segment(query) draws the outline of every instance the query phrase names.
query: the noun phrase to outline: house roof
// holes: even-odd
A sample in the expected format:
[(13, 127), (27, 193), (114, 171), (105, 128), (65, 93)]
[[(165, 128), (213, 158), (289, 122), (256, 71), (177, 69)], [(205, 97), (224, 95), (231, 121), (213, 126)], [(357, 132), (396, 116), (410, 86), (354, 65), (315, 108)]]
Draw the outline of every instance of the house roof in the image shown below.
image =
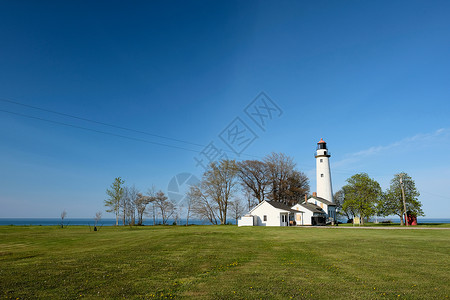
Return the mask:
[(309, 197), (312, 198), (313, 198), (329, 206), (335, 206), (337, 205), (332, 202), (320, 197), (314, 196)]
[(286, 205), (280, 202), (270, 201), (265, 201), (269, 204), (275, 208), (288, 211), (291, 212), (298, 213), (301, 211), (293, 210), (291, 207), (291, 206)]
[(301, 204), (298, 204), (301, 206), (313, 212), (318, 213), (326, 213), (323, 210), (323, 209), (316, 205), (311, 203), (305, 203)]

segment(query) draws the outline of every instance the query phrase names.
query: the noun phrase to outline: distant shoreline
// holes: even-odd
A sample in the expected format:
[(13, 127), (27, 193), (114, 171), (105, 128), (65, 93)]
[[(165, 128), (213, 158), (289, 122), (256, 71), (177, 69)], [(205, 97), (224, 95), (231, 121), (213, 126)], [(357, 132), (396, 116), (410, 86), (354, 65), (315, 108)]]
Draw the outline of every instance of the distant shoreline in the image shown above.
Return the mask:
[[(61, 218), (0, 218), (0, 226), (16, 225), (17, 226), (56, 226), (61, 224)], [(94, 226), (95, 221), (91, 218), (68, 218), (63, 221), (64, 225), (75, 226)], [(450, 224), (450, 218), (418, 218), (418, 224)], [(115, 226), (115, 219), (111, 218), (104, 218), (96, 226)], [(189, 225), (211, 225), (210, 223), (196, 219), (189, 219)], [(399, 219), (391, 218), (378, 219), (378, 222), (389, 220), (395, 223), (399, 223)], [(145, 219), (143, 226), (153, 226), (153, 219)], [(176, 225), (186, 225), (186, 219), (179, 219)], [(157, 219), (155, 225), (162, 224), (162, 220)], [(173, 225), (174, 221), (172, 218), (166, 225)], [(235, 220), (228, 219), (228, 223), (235, 224)], [(120, 220), (119, 221), (119, 226), (123, 226)]]
[[(16, 225), (19, 226), (54, 226), (61, 225), (61, 218), (0, 218), (0, 226)], [(95, 222), (93, 218), (66, 218), (63, 222), (64, 225), (73, 226), (94, 226)], [(112, 218), (105, 218), (98, 222), (97, 226), (113, 226), (116, 224), (116, 220)], [(189, 219), (189, 225), (210, 225), (209, 223), (201, 220), (195, 219)], [(153, 226), (153, 219), (145, 219), (143, 225), (146, 226)], [(186, 219), (179, 219), (176, 225), (186, 225)], [(167, 222), (167, 225), (173, 225), (175, 221), (172, 219)], [(156, 219), (155, 225), (162, 224), (162, 220)], [(230, 224), (235, 224), (235, 220), (229, 220)], [(123, 226), (121, 220), (119, 220), (119, 226)]]

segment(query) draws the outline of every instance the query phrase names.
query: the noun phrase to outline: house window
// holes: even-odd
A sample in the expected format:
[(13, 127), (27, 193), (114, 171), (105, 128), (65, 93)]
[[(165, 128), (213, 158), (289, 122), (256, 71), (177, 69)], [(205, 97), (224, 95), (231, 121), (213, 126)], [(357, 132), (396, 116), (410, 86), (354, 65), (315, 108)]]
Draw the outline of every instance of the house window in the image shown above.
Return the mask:
[(263, 218), (264, 221), (267, 221), (267, 215), (264, 215)]
[(321, 177), (324, 177), (324, 174), (321, 174)]
[(324, 162), (323, 161), (323, 159), (320, 159), (320, 163)]

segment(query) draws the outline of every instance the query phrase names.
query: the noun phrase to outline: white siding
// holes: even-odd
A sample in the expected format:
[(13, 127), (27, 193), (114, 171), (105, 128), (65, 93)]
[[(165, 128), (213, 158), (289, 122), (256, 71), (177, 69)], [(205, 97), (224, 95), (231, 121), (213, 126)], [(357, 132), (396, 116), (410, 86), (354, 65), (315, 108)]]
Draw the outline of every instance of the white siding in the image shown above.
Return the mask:
[[(291, 208), (294, 210), (297, 210), (297, 208), (305, 213), (302, 214), (302, 222), (299, 223), (296, 218), (297, 225), (311, 225), (311, 217), (313, 216), (313, 212), (302, 206), (298, 204), (297, 204)], [(297, 216), (296, 217), (297, 219)]]
[[(252, 215), (256, 216), (256, 226), (281, 226), (281, 221), (280, 214), (281, 210), (275, 208), (268, 203), (264, 202), (259, 205), (253, 210), (251, 212)], [(266, 221), (264, 220), (264, 216), (266, 216)]]
[(317, 196), (325, 199), (331, 202), (334, 202), (333, 197), (330, 166), (329, 157), (325, 156), (325, 155), (329, 154), (327, 149), (317, 149), (316, 166), (316, 182)]
[[(334, 205), (328, 206), (327, 204), (323, 203), (319, 200), (312, 197), (310, 198), (309, 198), (307, 202), (310, 203), (315, 204), (322, 208), (327, 215), (327, 219), (328, 217), (332, 217), (334, 216), (335, 221), (336, 219), (336, 208)], [(329, 212), (333, 212), (331, 216)]]
[(254, 226), (254, 217), (252, 216), (244, 216), (239, 220), (238, 221), (238, 226)]

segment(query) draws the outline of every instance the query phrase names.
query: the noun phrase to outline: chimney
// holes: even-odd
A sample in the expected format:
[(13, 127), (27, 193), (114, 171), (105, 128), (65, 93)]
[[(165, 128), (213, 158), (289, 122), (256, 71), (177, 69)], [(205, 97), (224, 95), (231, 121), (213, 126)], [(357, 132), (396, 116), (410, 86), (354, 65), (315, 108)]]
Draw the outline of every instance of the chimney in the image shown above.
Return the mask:
[(305, 203), (307, 203), (308, 196), (309, 195), (305, 194)]
[(313, 192), (313, 197), (317, 197), (317, 192)]

